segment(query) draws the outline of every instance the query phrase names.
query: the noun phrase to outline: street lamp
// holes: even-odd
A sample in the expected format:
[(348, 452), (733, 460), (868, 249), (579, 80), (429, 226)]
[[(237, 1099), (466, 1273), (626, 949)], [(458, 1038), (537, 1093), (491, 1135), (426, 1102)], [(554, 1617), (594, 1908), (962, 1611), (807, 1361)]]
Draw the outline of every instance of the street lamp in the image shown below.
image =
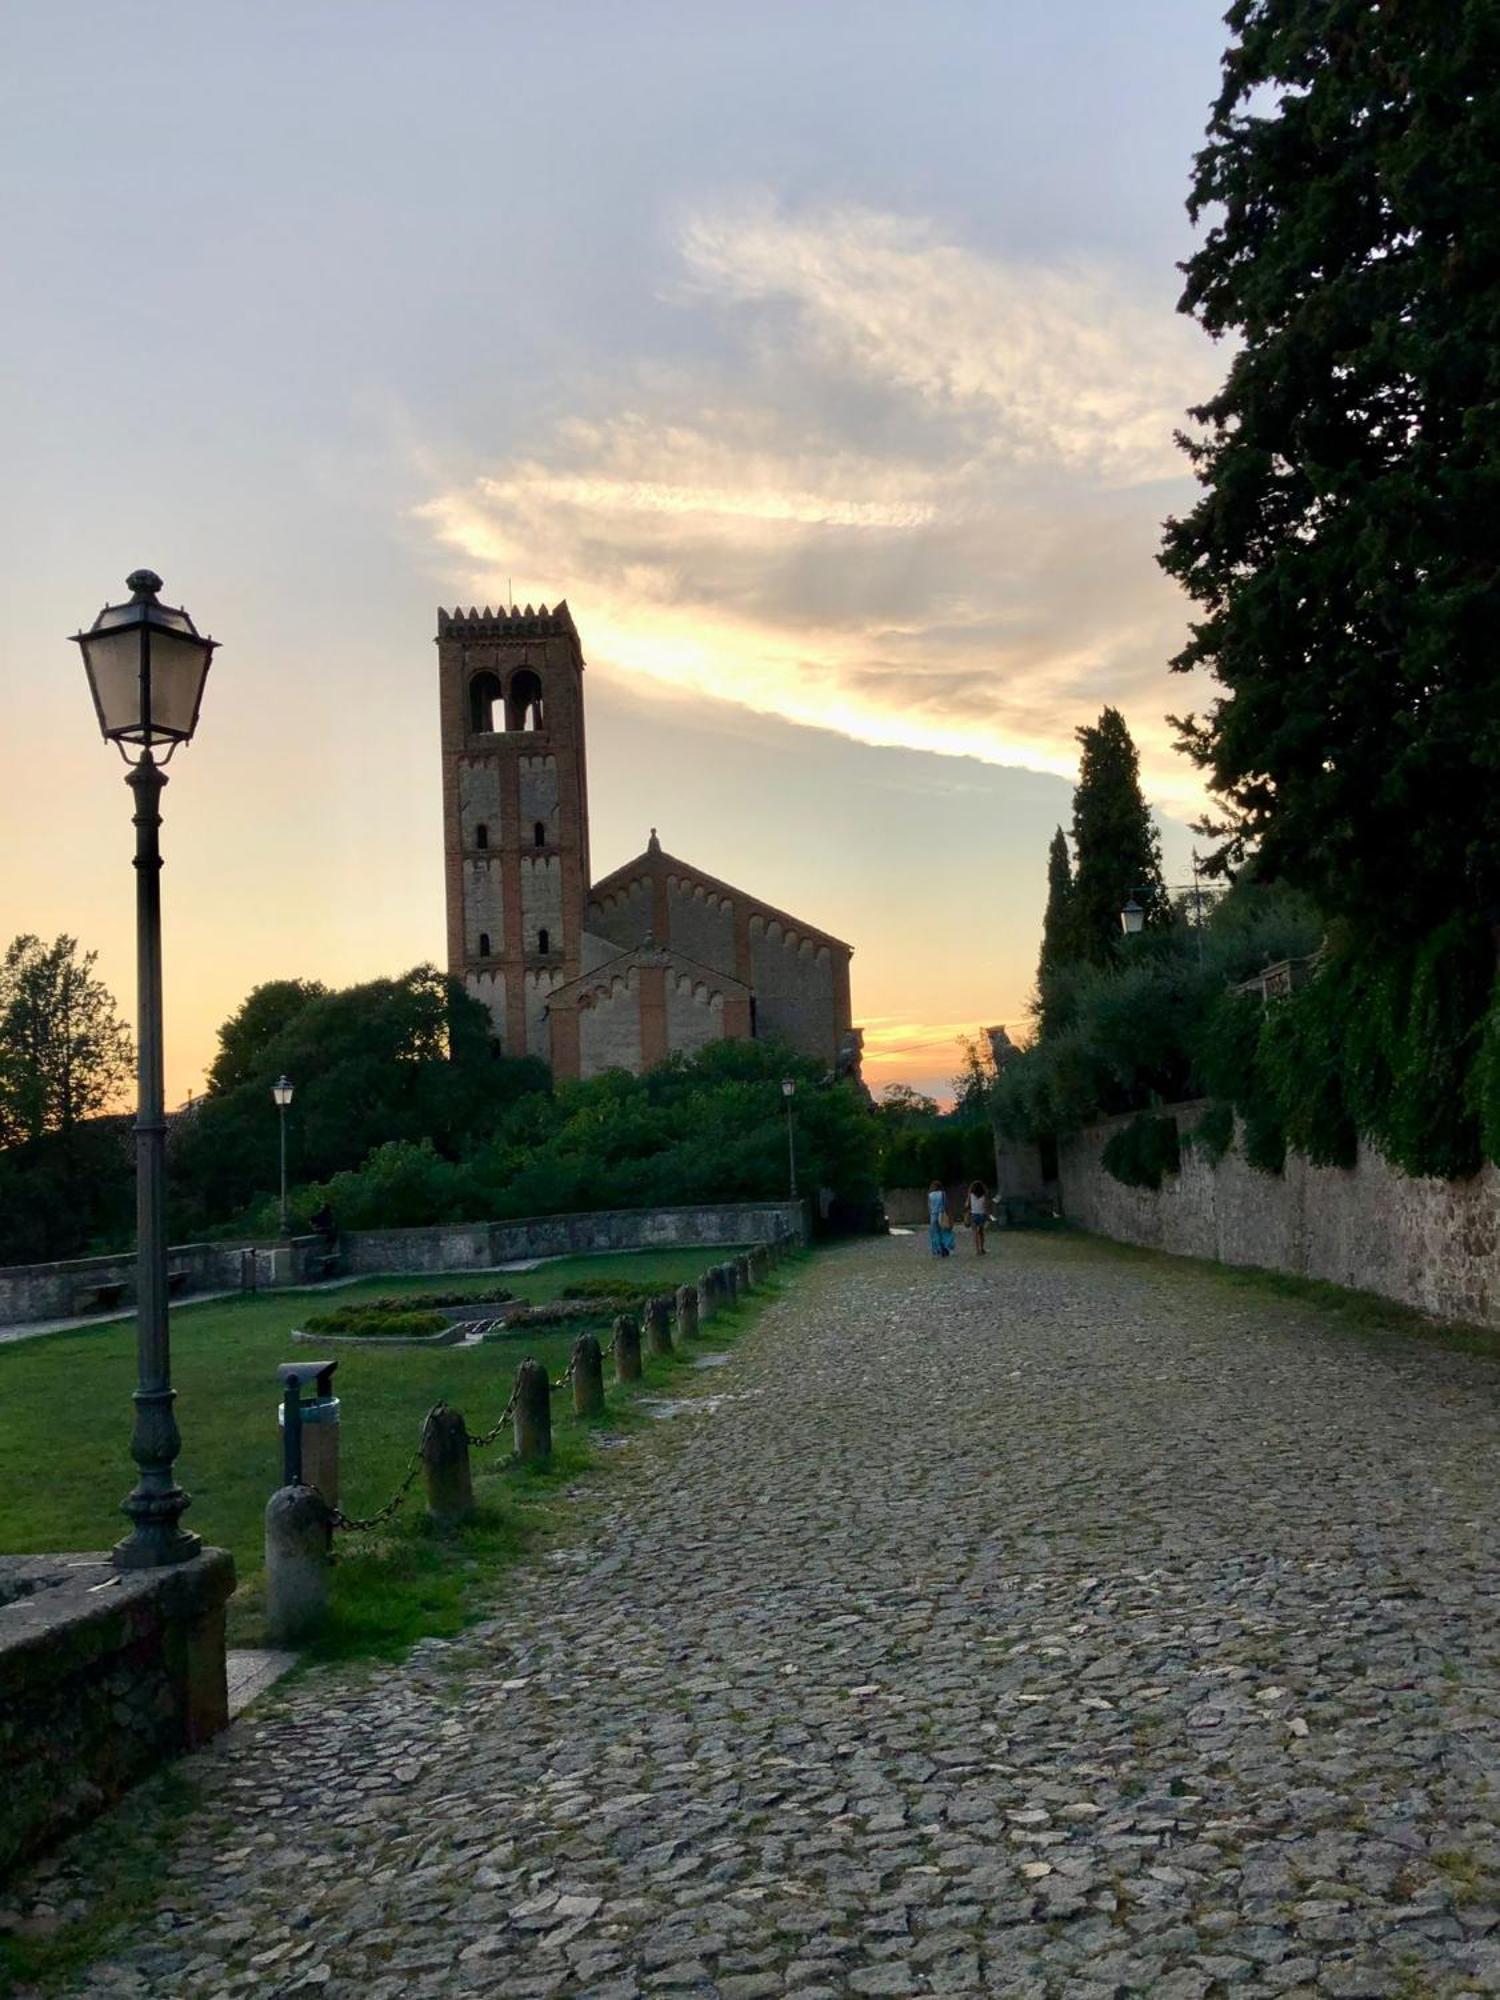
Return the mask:
[(181, 1442), (173, 1411), (167, 1309), (160, 893), (160, 794), (167, 780), (162, 767), (194, 731), (215, 641), (199, 635), (188, 613), (159, 603), (160, 578), (144, 568), (129, 575), (130, 602), (103, 608), (89, 632), (76, 634), (102, 733), (122, 753), (134, 802), (138, 994), (137, 1221), (137, 1385), (131, 1450), (140, 1474), (122, 1509), (134, 1525), (112, 1554), (118, 1568), (148, 1568), (186, 1561), (199, 1552), (199, 1538), (178, 1525), (190, 1498), (176, 1482), (173, 1470)]
[(280, 1233), (285, 1238), (289, 1233), (289, 1220), (287, 1194), (286, 1140), (286, 1111), (293, 1099), (294, 1087), (284, 1074), (272, 1085), (272, 1094), (279, 1111), (280, 1137)]
[(1146, 912), (1133, 893), (1120, 912), (1120, 918), (1124, 935), (1133, 936), (1140, 934), (1144, 927)]
[(789, 1199), (795, 1202), (798, 1198), (796, 1169), (795, 1132), (793, 1113), (793, 1102), (796, 1090), (796, 1081), (791, 1078), (784, 1078), (781, 1084), (786, 1110), (789, 1160)]

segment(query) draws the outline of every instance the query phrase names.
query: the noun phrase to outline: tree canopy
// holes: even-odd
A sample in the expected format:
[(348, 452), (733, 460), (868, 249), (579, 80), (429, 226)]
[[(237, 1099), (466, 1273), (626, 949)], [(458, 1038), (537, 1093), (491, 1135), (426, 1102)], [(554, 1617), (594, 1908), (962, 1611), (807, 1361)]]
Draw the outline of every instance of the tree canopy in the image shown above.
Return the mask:
[(1189, 213), (1211, 223), (1186, 272), (1182, 309), (1236, 345), (1222, 389), (1192, 414), (1199, 429), (1185, 444), (1204, 492), (1192, 512), (1168, 524), (1161, 560), (1201, 613), (1175, 668), (1211, 670), (1223, 691), (1202, 715), (1180, 718), (1181, 740), (1226, 804), (1219, 861), (1257, 851), (1263, 871), (1306, 888), (1323, 908), (1389, 940), (1466, 910), (1494, 917), (1500, 902), (1500, 692), (1494, 635), (1500, 620), (1500, 571), (1494, 531), (1500, 488), (1500, 18), (1494, 0), (1235, 0), (1220, 91), (1193, 178)]
[(1096, 723), (1076, 730), (1082, 753), (1073, 811), (1074, 872), (1067, 898), (1066, 957), (1098, 965), (1109, 964), (1119, 954), (1122, 910), (1132, 896), (1144, 907), (1148, 929), (1170, 925), (1171, 912), (1163, 884), (1159, 838), (1140, 788), (1138, 754), (1122, 714), (1106, 706)]
[(47, 1134), (69, 1133), (82, 1122), (124, 1102), (134, 1059), (130, 1034), (119, 1017), (114, 997), (95, 973), (96, 952), (80, 953), (76, 939), (62, 934), (49, 945), (30, 934), (14, 937), (0, 963), (0, 1146), (39, 1141)]

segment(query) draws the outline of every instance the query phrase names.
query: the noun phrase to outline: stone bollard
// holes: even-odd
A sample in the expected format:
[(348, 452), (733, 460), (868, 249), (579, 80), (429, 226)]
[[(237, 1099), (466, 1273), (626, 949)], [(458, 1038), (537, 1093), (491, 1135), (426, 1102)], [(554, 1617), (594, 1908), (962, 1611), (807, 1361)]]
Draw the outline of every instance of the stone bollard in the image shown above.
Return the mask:
[(618, 1383), (639, 1381), (642, 1375), (641, 1334), (639, 1324), (632, 1314), (617, 1316), (613, 1323), (613, 1349), (615, 1360), (615, 1378)]
[(602, 1351), (595, 1335), (584, 1333), (576, 1340), (572, 1351), (570, 1368), (575, 1414), (587, 1418), (603, 1416), (605, 1409)]
[(741, 1254), (734, 1261), (739, 1292), (748, 1292), (753, 1287), (750, 1258), (747, 1254)]
[(731, 1263), (726, 1263), (717, 1267), (720, 1281), (722, 1299), (727, 1310), (733, 1311), (738, 1303), (738, 1276), (735, 1265)]
[(328, 1608), (332, 1512), (322, 1495), (313, 1487), (299, 1484), (284, 1486), (273, 1493), (265, 1509), (266, 1631), (272, 1646), (293, 1645), (313, 1635), (324, 1622)]
[(673, 1349), (671, 1326), (672, 1299), (668, 1296), (658, 1296), (648, 1302), (645, 1313), (646, 1346), (648, 1354), (653, 1357), (671, 1356)]
[(467, 1427), (461, 1412), (441, 1403), (431, 1411), (425, 1423), (420, 1448), (430, 1519), (442, 1526), (455, 1526), (473, 1517), (474, 1507)]
[(752, 1283), (758, 1286), (764, 1284), (769, 1277), (770, 1261), (765, 1245), (756, 1245), (749, 1256)]
[(518, 1367), (514, 1383), (515, 1405), (513, 1419), (514, 1450), (516, 1458), (523, 1463), (543, 1461), (551, 1455), (550, 1381), (546, 1368), (533, 1357), (526, 1357)]
[(698, 1312), (700, 1326), (712, 1318), (715, 1308), (714, 1298), (713, 1275), (712, 1270), (705, 1270), (698, 1279), (696, 1289), (698, 1301)]
[(676, 1297), (676, 1338), (679, 1346), (696, 1337), (699, 1330), (699, 1302), (697, 1288), (692, 1285), (684, 1285), (678, 1289)]

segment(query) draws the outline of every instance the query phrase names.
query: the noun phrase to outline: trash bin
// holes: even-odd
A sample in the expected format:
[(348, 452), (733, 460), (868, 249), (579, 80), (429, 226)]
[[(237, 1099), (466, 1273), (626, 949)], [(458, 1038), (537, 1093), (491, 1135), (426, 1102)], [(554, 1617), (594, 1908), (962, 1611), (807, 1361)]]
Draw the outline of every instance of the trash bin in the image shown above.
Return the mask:
[[(283, 1433), (284, 1483), (304, 1483), (316, 1488), (331, 1507), (338, 1505), (340, 1403), (332, 1388), (332, 1377), (339, 1363), (335, 1360), (279, 1364), (277, 1371), (283, 1390), (277, 1418)], [(292, 1436), (288, 1435), (289, 1411)]]

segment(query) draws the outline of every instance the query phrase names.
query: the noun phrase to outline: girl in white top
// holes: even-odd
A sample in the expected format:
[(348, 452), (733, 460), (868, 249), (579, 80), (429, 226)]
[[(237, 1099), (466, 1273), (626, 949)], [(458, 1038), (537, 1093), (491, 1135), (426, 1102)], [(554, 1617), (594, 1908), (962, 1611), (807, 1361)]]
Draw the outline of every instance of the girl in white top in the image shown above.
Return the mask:
[(968, 1195), (968, 1202), (971, 1226), (973, 1231), (976, 1255), (986, 1255), (985, 1235), (989, 1218), (988, 1211), (988, 1195), (982, 1183), (976, 1180), (971, 1184)]

